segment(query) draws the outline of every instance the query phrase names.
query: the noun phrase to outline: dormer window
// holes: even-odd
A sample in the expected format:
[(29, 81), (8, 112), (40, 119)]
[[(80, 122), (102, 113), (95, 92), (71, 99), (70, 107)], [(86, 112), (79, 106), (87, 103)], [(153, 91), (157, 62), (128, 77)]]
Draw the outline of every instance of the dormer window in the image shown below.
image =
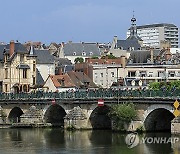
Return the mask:
[(76, 56), (76, 52), (73, 52), (73, 56)]
[(86, 56), (86, 53), (84, 52), (82, 52), (82, 56)]
[(90, 56), (93, 55), (93, 52), (90, 52)]

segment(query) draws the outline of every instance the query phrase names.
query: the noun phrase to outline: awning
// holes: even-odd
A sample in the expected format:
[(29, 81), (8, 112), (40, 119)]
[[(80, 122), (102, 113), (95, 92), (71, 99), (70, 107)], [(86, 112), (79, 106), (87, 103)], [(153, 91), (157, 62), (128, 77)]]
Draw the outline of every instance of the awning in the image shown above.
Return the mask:
[(15, 68), (20, 69), (30, 69), (30, 67), (26, 64), (20, 64)]

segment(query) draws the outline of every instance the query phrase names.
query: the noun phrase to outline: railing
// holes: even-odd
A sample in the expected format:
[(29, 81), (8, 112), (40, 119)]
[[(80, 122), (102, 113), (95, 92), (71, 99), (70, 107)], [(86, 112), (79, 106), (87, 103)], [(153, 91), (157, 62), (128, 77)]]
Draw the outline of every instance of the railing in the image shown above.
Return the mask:
[(40, 99), (38, 100), (47, 99), (85, 99), (104, 98), (111, 98), (130, 97), (138, 98), (151, 97), (170, 98), (179, 98), (180, 96), (180, 90), (169, 91), (167, 90), (156, 90), (158, 91), (152, 90), (114, 90), (111, 89), (107, 90), (90, 90), (86, 91), (64, 92), (56, 93), (58, 92), (45, 92), (27, 93), (20, 93), (16, 94), (12, 93), (1, 93), (0, 96), (0, 100), (27, 100)]

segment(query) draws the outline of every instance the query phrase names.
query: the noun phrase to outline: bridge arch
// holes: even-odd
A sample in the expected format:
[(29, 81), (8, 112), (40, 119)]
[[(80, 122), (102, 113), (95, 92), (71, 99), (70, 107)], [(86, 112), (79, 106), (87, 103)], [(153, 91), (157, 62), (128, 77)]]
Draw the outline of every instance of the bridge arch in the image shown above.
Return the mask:
[(53, 105), (48, 106), (45, 111), (44, 114), (44, 121), (47, 123), (51, 123), (53, 127), (54, 126), (57, 126), (64, 127), (64, 118), (66, 114), (66, 112), (64, 108), (57, 104), (53, 104)]
[(23, 112), (20, 107), (14, 107), (10, 112), (8, 116), (8, 120), (13, 123), (18, 123), (22, 121), (20, 121), (20, 117), (23, 113)]
[(171, 131), (171, 121), (176, 117), (173, 114), (173, 110), (174, 110), (172, 106), (170, 105), (153, 105), (149, 107), (148, 108), (145, 114), (144, 122), (144, 126), (146, 131)]
[(97, 107), (94, 109), (90, 115), (89, 120), (89, 122), (92, 127), (92, 129), (111, 129), (112, 125), (111, 127), (111, 120), (109, 116), (108, 115), (109, 111), (110, 113), (110, 106), (104, 105), (106, 106)]

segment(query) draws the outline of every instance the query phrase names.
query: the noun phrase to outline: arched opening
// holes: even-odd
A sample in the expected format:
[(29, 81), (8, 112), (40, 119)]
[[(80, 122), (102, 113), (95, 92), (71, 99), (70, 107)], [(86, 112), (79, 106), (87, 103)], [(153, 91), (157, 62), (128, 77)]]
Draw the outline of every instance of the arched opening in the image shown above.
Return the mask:
[(173, 120), (175, 116), (168, 110), (163, 108), (158, 108), (160, 109), (156, 109), (151, 112), (146, 118), (144, 124), (146, 131), (154, 132), (157, 131), (171, 131), (171, 121)]
[(8, 118), (10, 122), (15, 123), (19, 123), (20, 121), (20, 117), (23, 113), (23, 111), (18, 107), (14, 107), (10, 112)]
[(28, 92), (28, 88), (27, 85), (23, 85), (23, 92)]
[(110, 113), (110, 107), (106, 106), (101, 106), (103, 107), (98, 107), (94, 109), (90, 116), (89, 120), (93, 129), (111, 129), (111, 120), (109, 116), (108, 115), (109, 111)]
[(60, 106), (56, 104), (55, 105), (51, 105), (47, 110), (44, 117), (46, 123), (51, 123), (53, 127), (54, 126), (57, 126), (64, 127), (64, 118), (66, 114), (65, 110)]

